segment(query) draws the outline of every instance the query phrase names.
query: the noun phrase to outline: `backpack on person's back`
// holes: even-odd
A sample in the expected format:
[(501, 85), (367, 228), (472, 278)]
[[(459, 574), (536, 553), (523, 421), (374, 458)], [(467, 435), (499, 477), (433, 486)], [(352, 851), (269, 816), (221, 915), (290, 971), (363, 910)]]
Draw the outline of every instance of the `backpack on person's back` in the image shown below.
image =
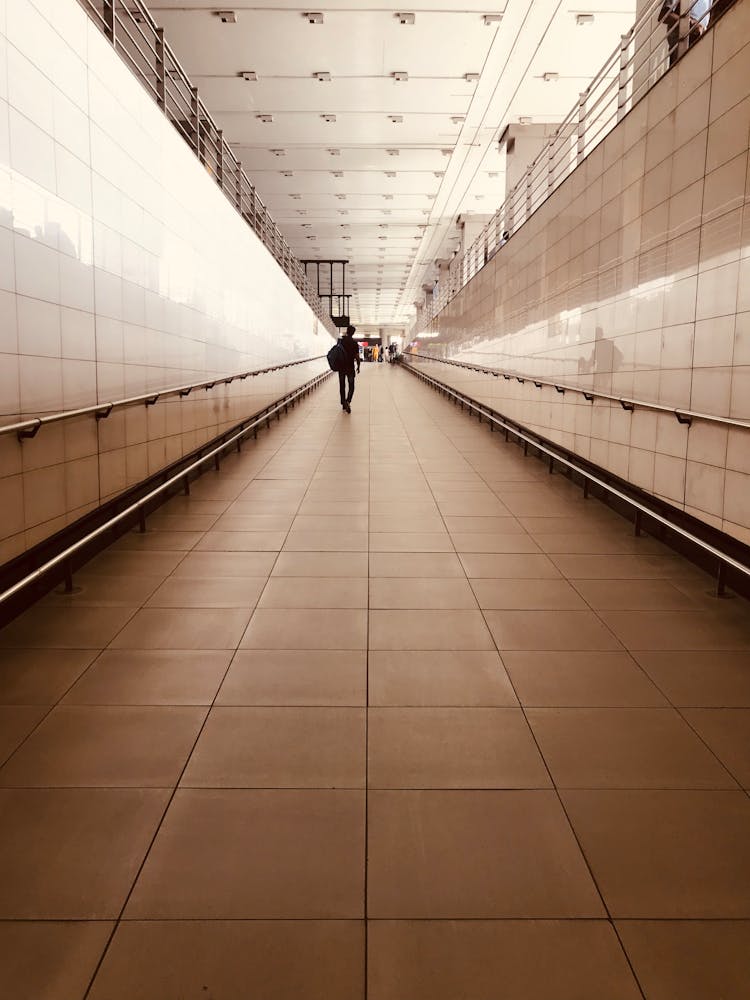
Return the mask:
[(348, 366), (348, 355), (340, 338), (332, 347), (327, 354), (327, 359), (330, 369), (335, 372), (345, 371)]

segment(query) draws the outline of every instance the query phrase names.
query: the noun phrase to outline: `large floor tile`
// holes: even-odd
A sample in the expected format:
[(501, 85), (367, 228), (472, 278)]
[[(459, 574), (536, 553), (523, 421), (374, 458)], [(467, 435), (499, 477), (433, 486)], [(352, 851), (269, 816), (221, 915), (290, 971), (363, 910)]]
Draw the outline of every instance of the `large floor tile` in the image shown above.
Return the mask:
[(369, 608), (374, 609), (441, 609), (452, 610), (477, 608), (477, 602), (467, 580), (456, 578), (383, 578), (370, 578)]
[(358, 609), (283, 610), (262, 608), (256, 610), (242, 638), (241, 647), (259, 649), (365, 649), (367, 645), (367, 611)]
[(486, 650), (495, 648), (480, 611), (452, 611), (426, 610), (412, 611), (394, 610), (384, 611), (374, 610), (369, 613), (369, 626), (370, 630), (369, 647), (374, 650), (404, 649)]
[(301, 706), (361, 706), (366, 704), (367, 653), (363, 650), (238, 650), (216, 699), (217, 705)]
[(295, 609), (314, 609), (318, 608), (339, 609), (367, 608), (368, 603), (367, 590), (367, 580), (359, 577), (315, 577), (299, 578), (278, 576), (269, 579), (258, 604), (258, 608)]
[(231, 659), (231, 651), (197, 650), (105, 650), (63, 699), (66, 704), (89, 705), (208, 705), (212, 702)]
[(750, 616), (741, 621), (737, 618), (700, 611), (661, 612), (657, 611), (606, 611), (601, 613), (602, 620), (609, 626), (627, 648), (635, 650), (750, 651)]
[(549, 580), (541, 579), (532, 580), (522, 578), (518, 579), (476, 579), (471, 582), (480, 608), (490, 610), (587, 610), (587, 604), (567, 581), (556, 579)]
[(465, 574), (457, 555), (452, 552), (425, 553), (421, 552), (371, 552), (369, 559), (369, 572), (371, 578), (387, 577), (432, 578), (458, 577), (463, 579)]
[(676, 791), (672, 790), (578, 791), (562, 791), (564, 805), (611, 915), (620, 918), (690, 919), (750, 918), (750, 855), (746, 848), (750, 834), (750, 798), (742, 791)]
[(0, 829), (0, 919), (40, 920), (55, 919), (65, 920), (112, 919), (118, 916), (144, 857), (168, 800), (170, 792), (160, 789), (0, 789), (0, 814), (4, 817)]
[(368, 666), (370, 706), (515, 706), (517, 700), (498, 654), (490, 651), (373, 651), (369, 653)]
[(465, 533), (451, 532), (451, 539), (457, 551), (462, 553), (530, 554), (539, 553), (540, 549), (536, 542), (528, 535), (524, 533), (485, 533), (471, 532)]
[(362, 918), (364, 902), (364, 793), (357, 791), (301, 790), (183, 790), (176, 793), (125, 911), (128, 919), (146, 918), (309, 919)]
[(338, 529), (322, 530), (294, 530), (290, 531), (284, 543), (283, 548), (285, 552), (366, 552), (368, 547), (367, 536), (367, 531), (345, 530), (342, 525)]
[(157, 589), (146, 603), (147, 607), (166, 608), (254, 608), (266, 582), (266, 577), (235, 577), (197, 578), (173, 576), (169, 578)]
[(208, 609), (204, 608), (182, 609), (145, 608), (138, 611), (129, 623), (111, 644), (114, 649), (158, 649), (191, 650), (201, 649), (214, 650), (236, 648), (252, 613), (251, 609)]
[(529, 706), (552, 707), (648, 707), (665, 706), (667, 702), (664, 696), (627, 652), (558, 651), (504, 651), (503, 661), (522, 704)]
[(676, 579), (685, 576), (690, 570), (689, 564), (676, 556), (669, 555), (603, 554), (556, 554), (551, 557), (554, 563), (568, 579), (577, 579), (631, 580)]
[(736, 787), (734, 780), (673, 708), (527, 708), (527, 718), (557, 787), (565, 788), (673, 788), (716, 789)]
[(130, 575), (110, 576), (79, 573), (74, 576), (74, 590), (68, 594), (62, 586), (55, 588), (46, 595), (39, 605), (70, 608), (93, 607), (138, 607), (159, 587), (160, 577), (148, 575), (138, 576)]
[(91, 1000), (132, 1000), (136, 997), (152, 1000), (185, 1000), (192, 997), (221, 998), (258, 997), (267, 1000), (364, 1000), (364, 925), (361, 921), (318, 920), (187, 921), (125, 921), (119, 926), (91, 991)]
[(750, 707), (750, 654), (743, 652), (704, 652), (691, 650), (678, 652), (662, 651), (635, 651), (634, 657), (664, 694), (677, 706), (710, 707)]
[(196, 552), (278, 552), (282, 547), (287, 536), (287, 531), (235, 531), (211, 530), (205, 534), (196, 546)]
[(221, 707), (212, 709), (180, 782), (183, 787), (230, 788), (363, 788), (365, 784), (365, 710), (357, 708), (304, 707)]
[(460, 551), (460, 558), (467, 576), (471, 578), (520, 579), (559, 579), (561, 574), (549, 557), (543, 554), (525, 553), (502, 553), (470, 552)]
[(506, 650), (594, 650), (605, 651), (622, 649), (621, 645), (609, 629), (590, 611), (488, 611), (484, 616), (501, 653)]
[(35, 650), (20, 649), (12, 651), (6, 650), (3, 654), (0, 669), (0, 704), (13, 705), (50, 705), (56, 703), (65, 693), (97, 655), (97, 650)]
[(696, 602), (681, 591), (668, 580), (573, 580), (573, 584), (589, 605), (596, 610), (638, 610), (661, 611), (684, 610), (696, 607)]
[(199, 707), (127, 707), (66, 705), (55, 707), (0, 772), (0, 787), (171, 787), (175, 785), (206, 716), (206, 709)]
[(499, 996), (529, 1000), (611, 1000), (638, 1000), (641, 995), (610, 924), (600, 920), (389, 921), (371, 921), (368, 936), (368, 997), (372, 1000), (447, 1000), (496, 1000)]
[(556, 795), (551, 791), (372, 791), (368, 797), (368, 911), (371, 918), (425, 918), (458, 919), (520, 917), (599, 917), (605, 912)]
[(281, 552), (273, 568), (272, 576), (293, 577), (368, 577), (368, 556), (366, 552), (337, 551), (330, 552)]
[(450, 536), (446, 531), (427, 532), (369, 532), (369, 548), (370, 552), (425, 553), (453, 552), (454, 548)]
[(2, 921), (0, 925), (0, 966), (3, 970), (3, 992), (16, 1000), (76, 1000), (83, 997), (114, 926), (111, 921), (92, 921), (86, 922), (30, 921), (14, 922)]
[(252, 552), (190, 552), (174, 571), (175, 577), (206, 578), (217, 577), (265, 577), (272, 571), (276, 557), (276, 552)]
[(750, 921), (661, 921), (617, 921), (617, 930), (636, 974), (649, 1000), (707, 1000), (713, 998), (724, 1000), (745, 1000), (750, 980)]
[(521, 711), (513, 708), (425, 708), (371, 708), (368, 714), (368, 784), (370, 788), (400, 789), (451, 788), (493, 789), (508, 788), (542, 788), (551, 786), (549, 775)]

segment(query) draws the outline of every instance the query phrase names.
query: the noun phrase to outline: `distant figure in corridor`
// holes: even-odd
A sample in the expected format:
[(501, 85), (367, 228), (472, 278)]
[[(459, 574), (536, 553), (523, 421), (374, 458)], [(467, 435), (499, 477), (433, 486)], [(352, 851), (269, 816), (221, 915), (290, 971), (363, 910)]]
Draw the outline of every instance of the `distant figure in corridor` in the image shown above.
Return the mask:
[[(355, 361), (358, 373), (360, 368), (359, 346), (354, 339), (355, 327), (350, 324), (346, 330), (345, 334), (341, 339), (341, 344), (346, 354), (346, 365), (338, 371), (341, 403), (343, 410), (347, 413), (351, 412), (350, 404), (353, 397), (355, 385)], [(348, 380), (348, 392), (344, 391)]]

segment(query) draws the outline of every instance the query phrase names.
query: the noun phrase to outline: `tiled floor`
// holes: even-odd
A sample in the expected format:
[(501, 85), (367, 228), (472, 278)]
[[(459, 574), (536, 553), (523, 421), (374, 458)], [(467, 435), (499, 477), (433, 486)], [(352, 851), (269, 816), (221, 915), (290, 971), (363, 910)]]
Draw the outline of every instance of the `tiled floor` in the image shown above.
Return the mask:
[(750, 618), (744, 601), (714, 599), (710, 580), (651, 538), (635, 538), (628, 524), (400, 370), (368, 364), (358, 381), (351, 417), (340, 412), (333, 383), (151, 517), (147, 534), (131, 533), (93, 560), (76, 579), (77, 594), (53, 594), (0, 633), (0, 961), (5, 996), (38, 1000), (293, 1000), (739, 1000), (747, 997), (750, 968)]

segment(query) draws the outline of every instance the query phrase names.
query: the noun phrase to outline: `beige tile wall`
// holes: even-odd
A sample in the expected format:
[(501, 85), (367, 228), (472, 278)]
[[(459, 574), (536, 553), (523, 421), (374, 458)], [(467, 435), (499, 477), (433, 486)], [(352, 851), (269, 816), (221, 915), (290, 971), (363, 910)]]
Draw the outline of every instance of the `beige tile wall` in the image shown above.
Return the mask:
[[(418, 341), (418, 350), (626, 396), (726, 417), (750, 419), (750, 0), (742, 0), (670, 71), (445, 309), (433, 324), (440, 337)], [(587, 403), (582, 397), (438, 366), (440, 376), (587, 458), (743, 540), (750, 543), (750, 433), (695, 421), (689, 429), (671, 416), (644, 411), (625, 412), (618, 403)]]
[[(0, 0), (0, 423), (143, 393), (150, 390), (326, 353), (330, 337), (252, 231), (241, 220), (75, 0)], [(13, 436), (0, 437), (0, 564), (172, 461), (323, 368), (319, 362), (186, 397), (117, 412), (98, 424), (90, 416), (44, 428), (35, 439), (19, 444)]]

